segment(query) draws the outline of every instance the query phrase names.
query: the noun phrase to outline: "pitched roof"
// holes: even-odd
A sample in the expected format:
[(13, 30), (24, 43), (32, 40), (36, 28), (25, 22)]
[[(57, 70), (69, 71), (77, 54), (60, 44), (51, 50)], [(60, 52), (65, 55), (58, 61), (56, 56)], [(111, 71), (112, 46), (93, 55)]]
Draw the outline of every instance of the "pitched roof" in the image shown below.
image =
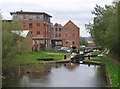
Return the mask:
[(63, 25), (56, 23), (51, 27), (54, 27), (56, 25), (60, 26), (61, 28), (62, 26)]
[(19, 31), (14, 30), (12, 31), (11, 32), (16, 34), (22, 37), (27, 37), (27, 36), (29, 32), (29, 30)]
[(70, 19), (63, 27), (67, 25), (68, 23), (72, 23), (74, 25), (79, 29), (80, 28), (76, 25), (75, 25)]
[(44, 14), (50, 17), (52, 17), (52, 16), (44, 12), (25, 12), (21, 10), (22, 11), (10, 12), (11, 16), (13, 14)]

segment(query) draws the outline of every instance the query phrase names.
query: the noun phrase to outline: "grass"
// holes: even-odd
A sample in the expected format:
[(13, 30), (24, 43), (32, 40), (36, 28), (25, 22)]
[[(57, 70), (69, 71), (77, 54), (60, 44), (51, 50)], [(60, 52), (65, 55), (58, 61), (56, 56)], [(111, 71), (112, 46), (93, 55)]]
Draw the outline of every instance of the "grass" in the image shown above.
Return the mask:
[(96, 51), (92, 52), (91, 56), (92, 55), (99, 55), (99, 51)]
[[(63, 59), (65, 54), (68, 56), (69, 54), (66, 52), (60, 52), (46, 51), (39, 51), (37, 52), (28, 52), (30, 53), (16, 55), (12, 60), (12, 62), (11, 60), (12, 65), (16, 65), (23, 64), (31, 63), (42, 62), (40, 61), (35, 59), (46, 58), (53, 58), (55, 60), (62, 60)], [(62, 55), (48, 54), (47, 53), (47, 52), (52, 53), (59, 53)]]
[(101, 54), (106, 54), (108, 52), (106, 51)]
[(118, 71), (119, 67), (119, 66), (113, 62), (107, 59), (101, 57), (101, 59), (91, 59), (88, 61), (94, 61), (103, 62), (107, 64), (109, 70), (111, 81), (112, 79), (112, 87), (116, 87), (120, 86), (120, 81), (119, 80), (120, 78), (119, 73), (119, 69)]

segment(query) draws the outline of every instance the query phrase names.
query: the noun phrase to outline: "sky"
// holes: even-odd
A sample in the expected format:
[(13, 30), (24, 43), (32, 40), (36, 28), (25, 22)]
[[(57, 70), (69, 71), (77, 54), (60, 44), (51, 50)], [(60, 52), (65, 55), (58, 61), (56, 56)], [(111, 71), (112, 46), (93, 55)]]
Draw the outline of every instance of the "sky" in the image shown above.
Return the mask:
[(43, 12), (47, 13), (52, 16), (51, 21), (54, 25), (56, 22), (58, 23), (62, 25), (62, 26), (66, 24), (69, 20), (72, 20), (80, 29), (80, 36), (85, 37), (89, 37), (90, 35), (85, 29), (85, 24), (89, 24), (88, 23), (93, 21), (94, 15), (92, 15), (91, 11), (93, 11), (95, 6), (97, 5), (95, 4), (101, 5), (99, 6), (103, 6), (107, 4), (108, 5), (112, 4), (113, 0), (0, 0), (0, 7), (2, 15), (4, 19), (8, 20), (12, 19), (12, 15), (11, 17), (10, 12), (14, 12), (22, 10), (23, 11), (39, 12)]

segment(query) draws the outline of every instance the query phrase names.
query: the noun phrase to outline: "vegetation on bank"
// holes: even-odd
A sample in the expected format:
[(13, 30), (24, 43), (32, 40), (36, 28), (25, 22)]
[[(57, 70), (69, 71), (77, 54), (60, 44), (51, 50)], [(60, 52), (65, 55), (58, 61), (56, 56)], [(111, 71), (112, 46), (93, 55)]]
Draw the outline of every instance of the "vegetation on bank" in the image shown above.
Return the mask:
[(88, 42), (84, 39), (80, 38), (80, 46), (84, 46), (82, 45), (87, 46), (88, 46)]
[[(69, 54), (66, 52), (60, 52), (46, 51), (40, 51), (36, 52), (32, 52), (21, 54), (16, 55), (15, 57), (11, 59), (11, 66), (17, 66), (21, 64), (33, 63), (42, 62), (39, 60), (36, 59), (49, 58), (53, 58), (53, 60), (60, 60), (64, 59), (64, 57), (65, 53), (68, 57)], [(55, 54), (47, 54), (49, 53), (57, 53)]]
[(119, 72), (119, 66), (117, 64), (110, 60), (106, 59), (102, 57), (98, 57), (102, 59), (91, 59), (87, 61), (96, 61), (106, 63), (110, 74), (110, 77), (112, 81), (111, 80), (112, 84), (112, 87), (119, 87), (120, 85), (120, 80), (119, 82), (120, 77), (119, 74), (120, 70)]
[(118, 42), (119, 37), (120, 38), (119, 34), (120, 36), (120, 31), (118, 30), (120, 27), (120, 20), (119, 22), (120, 18), (119, 20), (120, 16), (120, 13), (118, 13), (120, 10), (120, 1), (119, 3), (115, 3), (111, 5), (106, 5), (103, 7), (102, 7), (98, 5), (96, 5), (96, 6), (92, 12), (92, 13), (94, 16), (93, 23), (89, 23), (85, 25), (86, 29), (91, 35), (91, 38), (92, 36), (94, 42), (98, 45), (102, 46), (104, 48), (109, 48), (110, 52), (115, 56), (120, 56), (119, 53), (120, 49), (119, 44), (120, 46), (120, 42)]
[(4, 74), (4, 71), (8, 69), (13, 63), (12, 60), (17, 54), (23, 53), (27, 52), (26, 53), (30, 51), (31, 48), (29, 40), (27, 40), (27, 39), (20, 36), (11, 32), (12, 30), (17, 31), (21, 31), (23, 28), (23, 26), (18, 22), (14, 20), (12, 21), (14, 22), (9, 23), (11, 22), (3, 21), (2, 24), (2, 69)]
[[(117, 40), (120, 39), (120, 30), (119, 32), (120, 27), (120, 23), (119, 19), (120, 17), (120, 13), (117, 12), (120, 12), (120, 0), (118, 3), (114, 3), (111, 5), (106, 5), (103, 7), (102, 7), (98, 5), (96, 5), (96, 6), (92, 12), (92, 13), (94, 16), (93, 23), (89, 23), (85, 25), (86, 30), (90, 33), (92, 38), (95, 43), (95, 44), (99, 46), (99, 44), (102, 48), (106, 48), (110, 50), (109, 54), (106, 54), (108, 52), (106, 51), (105, 51), (101, 54), (105, 54), (110, 57), (113, 58), (118, 59), (120, 61), (119, 57), (120, 57), (119, 53), (120, 51), (120, 46), (119, 48), (120, 42)], [(118, 75), (119, 73), (119, 66), (115, 63), (114, 62), (109, 60), (102, 57), (100, 57), (100, 59), (91, 59), (88, 61), (94, 61), (103, 62), (107, 64), (110, 74), (110, 75), (112, 82), (112, 86), (115, 87), (119, 87), (120, 85), (120, 81), (119, 83), (120, 76)], [(92, 55), (97, 53), (93, 52), (95, 53), (92, 53)]]
[(95, 51), (90, 54), (92, 55), (99, 55), (99, 51)]

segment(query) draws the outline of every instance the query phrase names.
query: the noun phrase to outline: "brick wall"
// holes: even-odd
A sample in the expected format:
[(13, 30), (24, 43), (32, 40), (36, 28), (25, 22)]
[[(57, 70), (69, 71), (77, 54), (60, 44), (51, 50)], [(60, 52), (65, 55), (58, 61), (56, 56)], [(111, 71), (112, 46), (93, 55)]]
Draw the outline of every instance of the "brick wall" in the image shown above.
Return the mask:
[(68, 21), (68, 23), (64, 25), (62, 29), (63, 33), (62, 36), (63, 34), (63, 46), (66, 47), (71, 48), (73, 46), (77, 46), (75, 47), (79, 48), (79, 29), (72, 21)]

